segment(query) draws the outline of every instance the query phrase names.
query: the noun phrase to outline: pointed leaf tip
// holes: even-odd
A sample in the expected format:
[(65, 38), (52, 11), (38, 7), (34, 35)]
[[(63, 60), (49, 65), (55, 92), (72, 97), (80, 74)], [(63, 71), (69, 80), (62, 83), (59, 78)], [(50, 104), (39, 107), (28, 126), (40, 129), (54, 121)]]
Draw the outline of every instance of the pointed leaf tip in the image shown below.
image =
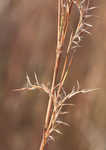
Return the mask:
[(27, 73), (26, 74), (27, 86), (27, 88), (32, 87), (32, 84)]

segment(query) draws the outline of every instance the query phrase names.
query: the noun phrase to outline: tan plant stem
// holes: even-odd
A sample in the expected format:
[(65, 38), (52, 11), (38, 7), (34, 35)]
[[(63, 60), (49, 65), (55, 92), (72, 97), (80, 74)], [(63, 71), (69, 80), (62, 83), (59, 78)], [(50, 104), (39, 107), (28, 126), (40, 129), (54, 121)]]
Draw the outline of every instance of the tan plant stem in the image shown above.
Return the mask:
[(49, 99), (47, 110), (45, 122), (44, 128), (43, 135), (40, 147), (40, 150), (44, 150), (45, 145), (47, 142), (48, 135), (47, 134), (47, 130), (50, 118), (50, 116), (52, 108), (53, 98), (54, 92), (54, 88), (57, 77), (58, 70), (60, 61), (61, 53), (60, 37), (60, 26), (61, 12), (61, 0), (58, 0), (58, 28), (57, 41), (56, 56), (54, 71), (52, 83), (51, 89), (51, 93)]
[[(70, 37), (69, 44), (68, 45), (67, 52), (64, 63), (61, 75), (60, 79), (60, 83), (57, 93), (57, 100), (58, 98), (60, 93), (63, 85), (64, 84), (64, 80), (62, 79), (64, 79), (64, 75), (66, 70), (66, 67), (68, 62), (68, 58), (69, 52), (72, 42), (73, 36), (73, 32)], [(69, 11), (67, 11), (66, 23), (66, 27), (64, 33), (65, 34), (64, 37), (65, 37), (67, 32), (69, 19), (72, 9), (73, 3), (73, 1), (71, 1), (71, 5), (70, 6)]]
[(44, 130), (42, 140), (41, 146), (40, 150), (43, 150), (44, 148), (45, 143), (46, 145), (46, 140), (47, 140), (45, 135), (46, 133), (46, 132), (48, 125), (50, 117), (50, 114), (52, 109), (52, 105), (54, 92), (54, 88), (57, 76), (59, 64), (61, 55), (61, 53), (57, 53), (56, 57), (56, 61), (54, 69), (53, 82), (52, 80), (51, 94), (49, 99), (48, 106), (46, 116)]
[[(66, 54), (65, 61), (64, 61), (63, 69), (62, 69), (62, 74), (61, 73), (60, 84), (57, 92), (57, 98), (59, 97), (59, 94), (60, 94), (63, 85), (66, 77), (65, 77), (65, 72), (68, 72), (66, 71), (66, 67), (68, 62), (68, 55), (69, 55), (69, 51), (71, 47), (72, 41), (73, 40), (73, 33), (71, 34), (71, 36), (70, 36), (70, 40), (68, 45), (68, 48), (67, 48), (67, 54)], [(72, 59), (71, 57), (70, 59)], [(71, 64), (69, 66), (70, 67)], [(70, 61), (71, 62), (71, 60)], [(71, 56), (72, 57), (72, 56)], [(65, 77), (65, 78), (64, 77)]]
[(45, 144), (45, 138), (43, 133), (42, 142), (41, 140), (40, 150), (44, 150)]
[[(61, 52), (61, 46), (62, 48), (61, 42), (63, 45), (64, 40), (66, 36), (67, 29), (68, 29), (69, 13), (67, 13), (67, 14), (64, 21), (65, 21), (65, 27), (63, 23), (63, 34), (59, 33), (61, 32), (60, 29), (61, 27), (62, 29), (62, 24), (60, 25), (61, 22), (59, 21), (62, 21), (60, 17), (64, 17), (65, 16), (61, 16), (61, 13), (63, 13), (63, 11), (61, 12), (61, 6), (63, 3), (63, 1), (61, 0), (61, 4), (59, 0), (58, 2), (58, 29), (57, 44), (57, 48), (56, 52), (57, 52), (56, 58), (56, 62), (54, 70), (53, 80), (52, 82), (51, 95), (49, 101), (47, 112), (45, 124), (45, 133), (43, 133), (48, 135), (49, 133), (49, 131), (52, 126), (52, 120), (54, 120), (54, 117), (56, 112), (55, 111), (55, 107), (53, 110), (51, 116), (51, 118), (49, 118), (51, 111), (52, 104), (53, 100), (51, 99), (53, 99), (54, 89), (56, 78), (58, 70), (60, 60)], [(56, 99), (57, 100), (63, 84), (65, 82), (61, 79), (64, 79), (64, 77), (66, 66), (68, 62), (68, 53), (71, 45), (73, 34), (71, 34), (69, 43), (67, 51), (66, 58), (64, 64), (62, 73), (60, 81), (60, 85), (58, 91)], [(43, 137), (43, 143), (45, 143), (46, 139), (45, 138), (47, 137)], [(71, 14), (72, 4), (74, 3), (71, 3), (70, 12)], [(46, 144), (42, 144), (42, 147), (44, 147), (44, 145)], [(40, 150), (42, 150), (41, 148)]]

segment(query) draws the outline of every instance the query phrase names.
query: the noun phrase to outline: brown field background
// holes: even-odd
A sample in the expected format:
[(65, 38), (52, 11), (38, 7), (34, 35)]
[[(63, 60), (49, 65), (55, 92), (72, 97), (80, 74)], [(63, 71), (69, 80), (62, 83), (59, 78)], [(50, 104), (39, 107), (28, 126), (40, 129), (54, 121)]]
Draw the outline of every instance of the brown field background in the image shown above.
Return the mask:
[[(29, 93), (21, 92), (12, 92), (12, 89), (24, 87), (26, 71), (30, 77), (32, 82), (34, 82), (34, 72), (36, 72), (41, 83), (44, 83), (49, 86), (52, 78), (53, 69), (55, 57), (57, 22), (57, 1), (55, 0), (6, 0), (0, 0), (0, 150), (39, 150), (43, 126), (46, 110), (48, 97), (42, 92), (38, 91), (27, 92)], [(76, 53), (70, 73), (65, 85), (67, 91), (71, 89), (74, 84), (75, 86), (77, 79), (80, 83), (80, 87), (83, 88), (101, 88), (95, 92), (83, 95), (76, 96), (71, 100), (75, 105), (73, 108), (69, 107), (67, 108), (70, 113), (69, 115), (64, 116), (63, 120), (71, 124), (71, 127), (60, 127), (60, 129), (63, 133), (63, 135), (55, 135), (56, 142), (50, 142), (47, 146), (47, 150), (106, 150), (106, 0), (91, 0), (92, 5), (96, 5), (97, 9), (91, 13), (95, 16), (87, 22), (93, 24), (93, 28), (91, 30), (91, 36), (86, 35), (81, 43), (81, 46)]]

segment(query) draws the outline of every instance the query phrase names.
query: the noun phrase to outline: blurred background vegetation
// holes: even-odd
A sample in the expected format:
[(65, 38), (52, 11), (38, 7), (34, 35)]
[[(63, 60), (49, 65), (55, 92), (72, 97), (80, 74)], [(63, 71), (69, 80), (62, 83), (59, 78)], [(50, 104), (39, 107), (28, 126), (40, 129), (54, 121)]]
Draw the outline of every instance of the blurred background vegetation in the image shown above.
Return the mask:
[[(57, 22), (57, 0), (48, 0), (44, 1), (40, 0), (0, 0), (0, 150), (38, 150), (39, 148), (42, 132), (48, 97), (43, 92), (37, 91), (27, 92), (29, 93), (21, 92), (13, 92), (12, 89), (24, 87), (26, 71), (30, 77), (32, 82), (34, 82), (34, 72), (36, 72), (41, 83), (44, 83), (49, 86), (51, 82), (55, 57)], [(70, 111), (69, 115), (64, 116), (63, 120), (67, 120), (71, 124), (71, 128), (63, 127), (60, 129), (64, 135), (56, 135), (56, 142), (51, 142), (47, 147), (48, 150), (106, 150), (106, 118), (105, 120), (106, 112), (106, 78), (105, 80), (106, 72), (105, 66), (106, 64), (106, 15), (105, 11), (106, 7), (106, 0), (91, 0), (91, 4), (97, 6), (96, 10), (92, 12), (94, 17), (88, 21), (94, 26), (91, 30), (91, 36), (85, 35), (84, 39), (81, 43), (81, 46), (78, 50), (74, 58), (72, 69), (66, 82), (67, 91), (71, 89), (73, 85), (75, 85), (77, 80), (79, 80), (81, 88), (101, 88), (101, 90), (88, 94), (75, 96), (71, 101), (76, 105), (72, 108), (70, 107), (66, 108)], [(77, 19), (79, 17), (73, 17)]]

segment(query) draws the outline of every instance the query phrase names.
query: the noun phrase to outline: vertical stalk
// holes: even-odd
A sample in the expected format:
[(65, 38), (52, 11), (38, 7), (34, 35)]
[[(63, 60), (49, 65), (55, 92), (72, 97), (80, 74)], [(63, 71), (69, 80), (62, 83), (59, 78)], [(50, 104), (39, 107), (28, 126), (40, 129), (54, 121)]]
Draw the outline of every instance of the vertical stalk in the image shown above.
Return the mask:
[(44, 150), (45, 145), (47, 141), (47, 137), (48, 137), (46, 134), (47, 128), (49, 123), (51, 111), (52, 109), (52, 105), (54, 92), (54, 88), (57, 77), (59, 65), (60, 61), (61, 53), (60, 36), (60, 26), (61, 12), (61, 0), (58, 0), (58, 22), (57, 33), (58, 31), (57, 36), (57, 44), (56, 53), (56, 57), (54, 69), (53, 80), (52, 79), (51, 93), (50, 95), (47, 109), (45, 122), (43, 134), (41, 143), (40, 148), (40, 150)]

